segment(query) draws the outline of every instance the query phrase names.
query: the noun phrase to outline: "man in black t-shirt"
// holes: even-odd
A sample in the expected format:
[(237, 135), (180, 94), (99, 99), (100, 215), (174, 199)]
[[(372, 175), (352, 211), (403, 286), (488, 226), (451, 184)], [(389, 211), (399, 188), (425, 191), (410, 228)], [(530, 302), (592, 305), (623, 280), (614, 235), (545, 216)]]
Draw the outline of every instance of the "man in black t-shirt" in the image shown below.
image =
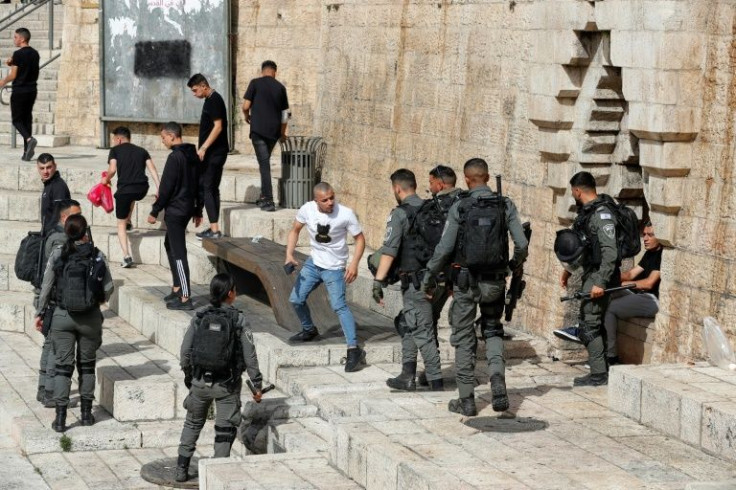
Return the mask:
[(58, 205), (60, 201), (70, 199), (70, 192), (68, 186), (59, 173), (53, 156), (48, 153), (43, 153), (38, 157), (37, 164), (37, 170), (43, 184), (43, 190), (41, 196), (41, 207), (42, 233), (45, 238), (51, 233), (58, 222), (59, 218), (56, 213)]
[(131, 134), (128, 128), (120, 126), (113, 130), (113, 141), (114, 145), (109, 152), (107, 175), (100, 181), (106, 185), (110, 185), (113, 176), (117, 174), (117, 190), (115, 194), (115, 207), (117, 222), (117, 232), (123, 254), (122, 267), (127, 268), (133, 266), (133, 260), (130, 254), (131, 249), (126, 232), (132, 228), (130, 220), (136, 201), (140, 201), (147, 195), (149, 187), (148, 180), (145, 172), (147, 167), (152, 176), (156, 187), (155, 195), (158, 195), (159, 179), (158, 173), (147, 150), (130, 143)]
[(618, 364), (619, 360), (616, 345), (616, 340), (618, 320), (636, 317), (654, 317), (659, 309), (659, 293), (661, 256), (663, 248), (655, 236), (651, 222), (646, 222), (643, 229), (643, 240), (645, 251), (644, 255), (637, 266), (626, 272), (621, 272), (621, 282), (623, 286), (633, 284), (637, 288), (633, 291), (623, 291), (615, 293), (606, 312), (604, 322), (607, 338), (607, 357), (609, 365)]
[(211, 88), (206, 78), (201, 74), (195, 74), (189, 80), (187, 84), (194, 96), (200, 99), (205, 99), (200, 119), (198, 153), (199, 158), (203, 163), (200, 184), (203, 188), (204, 198), (204, 204), (210, 224), (210, 228), (196, 234), (197, 238), (220, 238), (222, 234), (219, 229), (220, 197), (219, 186), (229, 150), (227, 131), (228, 124), (226, 104), (220, 94)]
[(271, 181), (270, 157), (277, 141), (285, 139), (288, 120), (290, 116), (288, 99), (286, 89), (276, 78), (277, 66), (275, 62), (269, 60), (262, 62), (262, 77), (251, 80), (245, 93), (242, 109), (247, 123), (251, 125), (250, 136), (258, 162), (261, 178), (261, 196), (256, 202), (263, 211), (276, 211)]
[(23, 161), (32, 161), (37, 141), (32, 135), (32, 127), (33, 119), (32, 112), (37, 95), (37, 81), (39, 73), (39, 53), (28, 44), (31, 37), (30, 31), (25, 28), (20, 28), (15, 31), (13, 39), (15, 46), (19, 48), (5, 63), (12, 68), (8, 75), (0, 81), (0, 88), (13, 81), (10, 103), (12, 123), (21, 135), (24, 142), (24, 152), (22, 157)]

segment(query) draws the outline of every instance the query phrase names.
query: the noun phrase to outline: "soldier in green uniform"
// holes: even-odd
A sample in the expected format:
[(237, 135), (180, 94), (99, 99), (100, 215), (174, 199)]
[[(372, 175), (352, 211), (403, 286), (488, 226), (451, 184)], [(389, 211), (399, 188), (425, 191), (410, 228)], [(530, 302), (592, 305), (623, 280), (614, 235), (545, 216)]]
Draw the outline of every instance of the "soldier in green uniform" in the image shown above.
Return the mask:
[(424, 266), (417, 261), (417, 257), (411, 246), (402, 246), (407, 242), (410, 231), (409, 214), (417, 212), (424, 202), (416, 193), (416, 179), (414, 173), (406, 169), (399, 169), (391, 175), (392, 186), (395, 198), (399, 204), (389, 215), (383, 246), (380, 250), (381, 256), (373, 285), (373, 298), (378, 304), (383, 304), (383, 288), (387, 286), (386, 277), (394, 261), (398, 259), (402, 288), (403, 305), (402, 314), (406, 324), (402, 337), (402, 372), (398, 377), (387, 379), (387, 385), (392, 388), (412, 392), (416, 387), (417, 355), (421, 352), (425, 366), (426, 378), (432, 390), (443, 390), (443, 384), (439, 354), (433, 328), (432, 306), (420, 287)]
[[(604, 341), (601, 335), (604, 316), (611, 297), (604, 294), (605, 289), (620, 285), (620, 263), (616, 234), (616, 224), (613, 213), (606, 205), (605, 201), (597, 195), (595, 178), (588, 172), (579, 172), (570, 179), (571, 192), (578, 206), (578, 213), (572, 228), (586, 238), (587, 244), (583, 258), (582, 292), (590, 294), (590, 299), (581, 301), (579, 320), (579, 337), (588, 350), (590, 370), (590, 374), (574, 379), (574, 386), (597, 386), (607, 384), (608, 380)], [(560, 285), (566, 289), (571, 274), (566, 268), (561, 274)]]
[[(54, 398), (56, 405), (56, 417), (51, 427), (58, 432), (64, 432), (71, 385), (71, 381), (76, 359), (79, 372), (79, 391), (81, 402), (81, 424), (85, 426), (93, 425), (95, 421), (92, 411), (96, 381), (96, 352), (102, 341), (102, 328), (103, 318), (99, 304), (108, 300), (114, 288), (105, 257), (90, 241), (86, 219), (81, 215), (68, 216), (64, 227), (67, 239), (64, 245), (53, 250), (47, 262), (37, 306), (35, 324), (37, 330), (42, 331), (43, 314), (51, 300), (52, 292), (57, 298), (52, 320), (53, 327), (50, 334), (55, 355)], [(78, 357), (74, 352), (78, 345)]]
[(214, 458), (228, 457), (241, 421), (241, 401), (242, 373), (245, 369), (257, 392), (252, 396), (257, 403), (261, 402), (262, 376), (260, 371), (252, 334), (243, 313), (231, 305), (236, 297), (234, 278), (226, 273), (214, 275), (210, 285), (210, 306), (201, 308), (192, 320), (183, 340), (180, 356), (181, 367), (185, 374), (185, 384), (190, 391), (184, 402), (187, 413), (180, 441), (175, 479), (179, 482), (187, 481), (190, 461), (196, 447), (196, 442), (205, 423), (210, 406), (214, 402), (216, 408)]
[[(442, 238), (427, 266), (429, 274), (424, 277), (422, 289), (429, 294), (434, 294), (433, 277), (441, 272), (449, 260), (453, 257), (453, 302), (450, 309), (451, 343), (456, 349), (456, 377), (460, 399), (451, 400), (448, 406), (450, 411), (468, 416), (478, 415), (474, 395), (477, 340), (474, 325), (476, 310), (480, 307), (482, 332), (486, 341), (486, 352), (491, 379), (493, 411), (505, 411), (509, 405), (505, 382), (505, 363), (503, 355), (503, 326), (500, 320), (504, 309), (505, 280), (509, 266), (513, 269), (526, 258), (528, 245), (515, 205), (510, 199), (493, 193), (487, 185), (489, 178), (487, 163), (478, 157), (465, 162), (464, 173), (469, 192), (451, 207)], [(508, 236), (510, 232), (514, 245), (513, 259), (508, 262)]]
[[(54, 388), (55, 364), (55, 354), (53, 350), (52, 340), (49, 334), (49, 327), (43, 328), (44, 340), (40, 361), (39, 380), (37, 395), (37, 400), (49, 409), (56, 406), (53, 396)], [(60, 220), (44, 240), (44, 255), (41, 263), (45, 266), (53, 250), (66, 242), (67, 237), (64, 231), (64, 226), (69, 216), (81, 214), (81, 207), (78, 201), (70, 199), (64, 199), (57, 204), (57, 214)], [(56, 303), (52, 297), (49, 306), (43, 314), (49, 323)], [(34, 305), (37, 305), (40, 289), (35, 290)]]

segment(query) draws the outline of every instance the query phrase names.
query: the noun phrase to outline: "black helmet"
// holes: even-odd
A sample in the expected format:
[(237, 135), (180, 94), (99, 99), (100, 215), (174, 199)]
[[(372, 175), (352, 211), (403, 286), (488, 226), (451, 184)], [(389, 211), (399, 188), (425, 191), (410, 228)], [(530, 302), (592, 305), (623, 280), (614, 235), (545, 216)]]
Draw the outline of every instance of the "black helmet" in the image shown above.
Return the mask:
[(554, 246), (554, 250), (558, 260), (564, 263), (572, 263), (584, 252), (584, 246), (578, 234), (574, 231), (570, 229), (564, 229), (559, 231), (558, 230)]

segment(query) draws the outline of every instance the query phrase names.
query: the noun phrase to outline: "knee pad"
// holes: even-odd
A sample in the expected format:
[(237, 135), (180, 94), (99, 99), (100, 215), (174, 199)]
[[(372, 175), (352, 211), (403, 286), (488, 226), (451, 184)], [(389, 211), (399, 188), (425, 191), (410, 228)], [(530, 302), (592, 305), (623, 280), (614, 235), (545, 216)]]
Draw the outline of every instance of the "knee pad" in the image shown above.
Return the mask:
[(597, 338), (601, 336), (601, 329), (599, 328), (590, 329), (582, 325), (579, 332), (579, 337), (582, 343), (586, 347)]
[(80, 362), (78, 366), (79, 372), (80, 375), (91, 374), (95, 374), (95, 371), (96, 361), (88, 361), (86, 362)]
[(236, 437), (237, 427), (229, 427), (215, 426), (215, 442), (228, 442), (232, 443)]
[(73, 366), (65, 365), (56, 365), (55, 371), (57, 376), (61, 376), (69, 378), (73, 377), (72, 376), (74, 371), (74, 367)]
[(405, 320), (403, 313), (399, 313), (394, 319), (394, 325), (397, 332), (400, 337), (403, 338), (408, 328), (408, 326)]
[(503, 337), (504, 333), (503, 325), (500, 321), (496, 320), (491, 320), (484, 316), (481, 316), (479, 323), (483, 336), (486, 340), (490, 338), (497, 337)]

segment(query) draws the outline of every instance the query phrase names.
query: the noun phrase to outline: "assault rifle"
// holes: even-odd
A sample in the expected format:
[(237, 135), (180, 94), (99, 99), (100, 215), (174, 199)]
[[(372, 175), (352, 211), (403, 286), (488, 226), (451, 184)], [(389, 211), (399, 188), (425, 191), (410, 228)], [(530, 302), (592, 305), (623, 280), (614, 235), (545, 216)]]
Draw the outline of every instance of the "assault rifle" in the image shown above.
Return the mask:
[[(564, 296), (560, 298), (561, 302), (569, 301), (575, 299), (590, 299), (590, 293), (583, 293), (581, 290), (569, 296)], [(629, 285), (617, 287), (609, 288), (604, 290), (604, 295), (607, 294), (618, 291), (635, 289), (635, 284), (629, 284)]]
[[(523, 278), (524, 269), (523, 267), (524, 261), (512, 272), (512, 276), (508, 292), (507, 292), (505, 300), (505, 321), (508, 322), (512, 319), (513, 313), (517, 305), (518, 299), (521, 297), (526, 286), (526, 282)], [(527, 241), (530, 241), (532, 232), (530, 222), (524, 222), (522, 226)]]

